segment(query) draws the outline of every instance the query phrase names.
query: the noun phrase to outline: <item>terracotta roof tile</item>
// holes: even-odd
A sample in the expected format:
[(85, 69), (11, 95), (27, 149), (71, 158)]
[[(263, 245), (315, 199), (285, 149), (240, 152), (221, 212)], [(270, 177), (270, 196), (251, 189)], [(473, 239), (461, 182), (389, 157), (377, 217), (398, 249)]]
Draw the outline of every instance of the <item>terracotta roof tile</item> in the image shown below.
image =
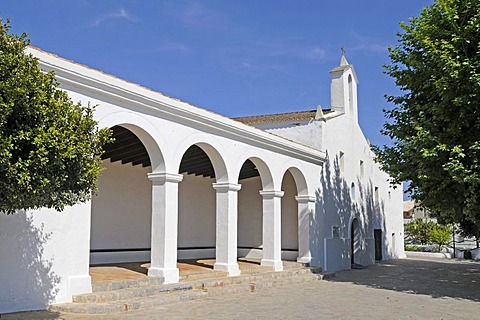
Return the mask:
[[(316, 114), (316, 110), (310, 110), (308, 111), (301, 111), (286, 113), (272, 114), (251, 116), (232, 118), (235, 120), (250, 125), (264, 123), (275, 123), (282, 122), (299, 121), (303, 121), (310, 120), (314, 119)], [(324, 114), (328, 113), (332, 110), (323, 110)]]

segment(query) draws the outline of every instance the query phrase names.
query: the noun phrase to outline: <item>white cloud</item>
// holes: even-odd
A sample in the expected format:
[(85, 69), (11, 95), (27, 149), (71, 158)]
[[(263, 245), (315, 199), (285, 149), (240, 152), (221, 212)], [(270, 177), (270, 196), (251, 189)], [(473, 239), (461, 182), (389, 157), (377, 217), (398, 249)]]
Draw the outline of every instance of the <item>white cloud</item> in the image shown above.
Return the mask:
[(96, 27), (105, 22), (109, 20), (122, 20), (130, 22), (136, 22), (137, 18), (126, 10), (122, 8), (118, 10), (118, 11), (106, 14), (103, 15), (94, 20), (89, 23), (89, 27)]
[(354, 32), (352, 35), (355, 40), (356, 44), (349, 48), (347, 48), (347, 52), (349, 51), (365, 53), (370, 54), (384, 54), (388, 52), (388, 45), (383, 41), (379, 39), (372, 37), (359, 34)]
[(190, 47), (185, 44), (176, 42), (168, 42), (163, 44), (162, 44), (149, 48), (136, 48), (132, 50), (131, 51), (135, 53), (158, 53), (167, 52), (184, 53), (188, 53), (192, 51)]
[(325, 59), (326, 57), (326, 50), (322, 48), (318, 47), (312, 47), (314, 48), (307, 49), (307, 50), (304, 55), (307, 58), (311, 60), (317, 61), (321, 61)]
[(388, 52), (388, 45), (381, 44), (375, 43), (364, 43), (353, 46), (350, 50), (350, 51), (356, 52), (369, 53), (373, 53), (375, 54), (380, 53), (384, 54)]
[(227, 21), (222, 13), (216, 11), (197, 1), (181, 1), (169, 6), (167, 10), (168, 14), (185, 26), (197, 28), (209, 28), (222, 29), (227, 27)]

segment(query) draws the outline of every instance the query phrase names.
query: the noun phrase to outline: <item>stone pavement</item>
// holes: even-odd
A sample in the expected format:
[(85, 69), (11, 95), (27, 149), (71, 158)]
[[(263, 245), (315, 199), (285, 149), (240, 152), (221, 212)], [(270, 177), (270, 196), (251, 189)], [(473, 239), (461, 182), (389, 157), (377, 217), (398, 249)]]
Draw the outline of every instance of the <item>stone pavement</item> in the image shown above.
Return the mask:
[(382, 262), (368, 268), (339, 272), (331, 281), (316, 281), (303, 284), (278, 287), (255, 292), (216, 296), (203, 300), (197, 300), (111, 315), (81, 315), (59, 314), (48, 312), (32, 312), (3, 315), (0, 319), (107, 319), (253, 319), (474, 319), (480, 319), (480, 262), (441, 259), (435, 260), (408, 259)]

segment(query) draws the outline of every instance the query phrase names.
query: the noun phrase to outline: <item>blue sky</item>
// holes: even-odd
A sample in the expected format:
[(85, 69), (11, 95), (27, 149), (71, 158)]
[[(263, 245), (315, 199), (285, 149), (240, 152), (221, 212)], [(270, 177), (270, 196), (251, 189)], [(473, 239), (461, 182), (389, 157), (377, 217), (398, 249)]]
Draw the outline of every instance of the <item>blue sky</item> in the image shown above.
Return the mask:
[(431, 4), (434, 0), (307, 0), (301, 1), (283, 0), (245, 1), (213, 0), (198, 1), (82, 0), (3, 0), (0, 9), (0, 17), (10, 19), (14, 33), (28, 32), (31, 44), (44, 50), (103, 71), (229, 117), (316, 109), (317, 104), (330, 108), (330, 70), (339, 64), (342, 45), (346, 48), (347, 59), (355, 68), (360, 81), (359, 89), (359, 122), (367, 137), (376, 145), (389, 141), (378, 133), (385, 120), (381, 110), (387, 106), (383, 95), (397, 92), (392, 79), (383, 74), (382, 65), (389, 62), (387, 48), (396, 43), (399, 23), (419, 14), (422, 8)]

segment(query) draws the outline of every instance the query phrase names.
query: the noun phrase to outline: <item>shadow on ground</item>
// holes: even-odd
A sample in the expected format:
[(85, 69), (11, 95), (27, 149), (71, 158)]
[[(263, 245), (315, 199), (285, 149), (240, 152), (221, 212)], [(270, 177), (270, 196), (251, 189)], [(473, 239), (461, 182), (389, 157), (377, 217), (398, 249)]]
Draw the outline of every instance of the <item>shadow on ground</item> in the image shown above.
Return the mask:
[(339, 272), (329, 281), (342, 282), (346, 282), (381, 289), (391, 290), (406, 293), (427, 295), (436, 298), (449, 298), (470, 300), (476, 302), (480, 302), (480, 262), (453, 260), (431, 260), (409, 259), (397, 259), (378, 263), (365, 269), (358, 269)]

